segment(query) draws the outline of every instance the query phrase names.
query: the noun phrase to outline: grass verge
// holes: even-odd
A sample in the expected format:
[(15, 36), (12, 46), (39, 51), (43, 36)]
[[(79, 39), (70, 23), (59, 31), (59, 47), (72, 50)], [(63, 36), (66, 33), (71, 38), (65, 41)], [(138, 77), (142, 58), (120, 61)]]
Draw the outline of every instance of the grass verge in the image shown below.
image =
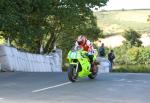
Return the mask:
[(126, 65), (114, 66), (114, 70), (113, 68), (112, 72), (119, 72), (132, 73), (150, 73), (150, 63), (149, 65), (145, 65), (141, 64), (143, 65)]

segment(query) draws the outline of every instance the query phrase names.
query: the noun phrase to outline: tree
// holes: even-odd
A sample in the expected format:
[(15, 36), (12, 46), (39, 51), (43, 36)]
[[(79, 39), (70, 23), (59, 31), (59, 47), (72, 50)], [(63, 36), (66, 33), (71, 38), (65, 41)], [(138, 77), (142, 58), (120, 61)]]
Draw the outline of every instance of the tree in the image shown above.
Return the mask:
[(98, 32), (101, 32), (97, 27), (95, 19), (92, 12), (90, 8), (92, 8), (96, 6), (100, 7), (106, 5), (106, 4), (108, 0), (1, 0), (0, 3), (0, 31), (2, 31), (0, 35), (4, 37), (5, 39), (9, 38), (11, 43), (11, 45), (24, 50), (35, 53), (39, 53), (40, 52), (40, 48), (42, 45), (44, 52), (45, 53), (49, 53), (53, 48), (55, 44), (58, 44), (61, 48), (63, 44), (61, 37), (65, 41), (64, 37), (71, 38), (73, 38), (82, 33), (86, 32), (86, 30), (93, 31), (92, 33), (91, 31), (90, 37), (92, 37), (91, 33), (92, 34), (101, 34)]
[(147, 20), (149, 23), (150, 19), (150, 15), (149, 14)]
[(130, 30), (126, 30), (123, 36), (124, 36), (127, 41), (123, 43), (128, 43), (132, 46), (130, 47), (134, 46), (138, 47), (142, 45), (142, 41), (138, 39), (141, 37), (141, 34), (140, 34), (134, 30), (132, 29), (128, 29)]

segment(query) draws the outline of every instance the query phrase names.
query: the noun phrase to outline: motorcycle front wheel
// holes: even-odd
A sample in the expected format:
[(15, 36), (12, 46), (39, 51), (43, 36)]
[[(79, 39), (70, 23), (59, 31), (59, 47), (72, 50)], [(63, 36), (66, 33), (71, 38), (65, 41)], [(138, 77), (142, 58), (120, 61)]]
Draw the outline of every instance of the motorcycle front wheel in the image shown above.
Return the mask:
[(68, 77), (71, 82), (76, 82), (78, 75), (76, 71), (76, 66), (70, 65), (68, 69)]

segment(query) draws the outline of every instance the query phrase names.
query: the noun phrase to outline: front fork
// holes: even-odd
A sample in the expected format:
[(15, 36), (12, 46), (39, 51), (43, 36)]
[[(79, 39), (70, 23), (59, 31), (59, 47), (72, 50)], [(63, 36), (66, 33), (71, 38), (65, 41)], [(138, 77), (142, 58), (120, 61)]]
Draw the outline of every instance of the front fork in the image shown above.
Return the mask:
[(75, 71), (76, 75), (75, 73), (76, 76), (78, 72), (78, 67), (79, 63), (70, 63), (70, 65), (76, 66)]

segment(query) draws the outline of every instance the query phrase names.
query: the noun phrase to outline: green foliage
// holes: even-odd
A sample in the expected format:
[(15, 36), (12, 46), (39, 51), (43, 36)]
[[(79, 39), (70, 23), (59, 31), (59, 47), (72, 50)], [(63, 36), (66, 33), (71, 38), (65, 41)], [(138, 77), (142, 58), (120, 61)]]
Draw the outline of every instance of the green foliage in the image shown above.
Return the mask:
[(148, 48), (141, 48), (139, 49), (139, 53), (138, 57), (139, 57), (137, 61), (140, 63), (145, 64), (150, 64), (150, 47)]
[[(0, 34), (6, 41), (8, 37), (10, 40), (11, 45), (24, 50), (35, 53), (39, 53), (40, 51), (41, 46), (43, 47), (44, 53), (48, 53), (54, 48), (55, 44), (56, 44), (63, 49), (68, 49), (71, 45), (72, 40), (83, 33), (87, 35), (87, 31), (90, 31), (90, 37), (101, 35), (101, 31), (97, 28), (96, 19), (93, 14), (93, 13), (90, 8), (97, 6), (100, 7), (106, 5), (106, 4), (108, 0), (1, 0), (0, 3), (0, 31), (3, 31)], [(63, 48), (65, 44), (66, 48)]]
[(141, 46), (142, 42), (138, 39), (141, 37), (141, 34), (140, 34), (134, 30), (132, 29), (128, 29), (130, 30), (126, 30), (123, 36), (124, 36), (127, 41), (129, 41), (130, 45), (132, 46), (136, 46), (137, 47)]
[(114, 53), (116, 54), (115, 63), (120, 64), (127, 64), (128, 62), (128, 58), (127, 51), (130, 47), (129, 43), (124, 43), (124, 45), (119, 47), (114, 48)]
[(132, 64), (150, 64), (150, 47), (145, 48), (143, 47), (136, 47), (128, 48), (124, 46), (120, 46), (122, 47), (118, 47), (114, 49), (114, 51), (116, 55), (115, 63), (118, 64), (122, 64), (120, 65), (124, 64), (128, 65), (130, 64), (134, 65)]
[(0, 44), (4, 44), (5, 43), (5, 39), (1, 36), (0, 37)]
[(116, 63), (121, 64), (127, 64), (125, 65), (132, 64), (150, 64), (150, 49), (149, 47), (145, 48), (143, 47), (139, 47), (141, 44), (140, 40), (139, 42), (140, 34), (135, 31), (131, 29), (127, 31), (126, 31), (124, 35), (124, 37), (128, 40), (123, 43), (124, 45), (120, 47), (115, 48), (116, 60), (115, 58), (116, 62)]
[(139, 57), (139, 48), (135, 47), (128, 49), (127, 52), (128, 63), (131, 64), (136, 64)]

